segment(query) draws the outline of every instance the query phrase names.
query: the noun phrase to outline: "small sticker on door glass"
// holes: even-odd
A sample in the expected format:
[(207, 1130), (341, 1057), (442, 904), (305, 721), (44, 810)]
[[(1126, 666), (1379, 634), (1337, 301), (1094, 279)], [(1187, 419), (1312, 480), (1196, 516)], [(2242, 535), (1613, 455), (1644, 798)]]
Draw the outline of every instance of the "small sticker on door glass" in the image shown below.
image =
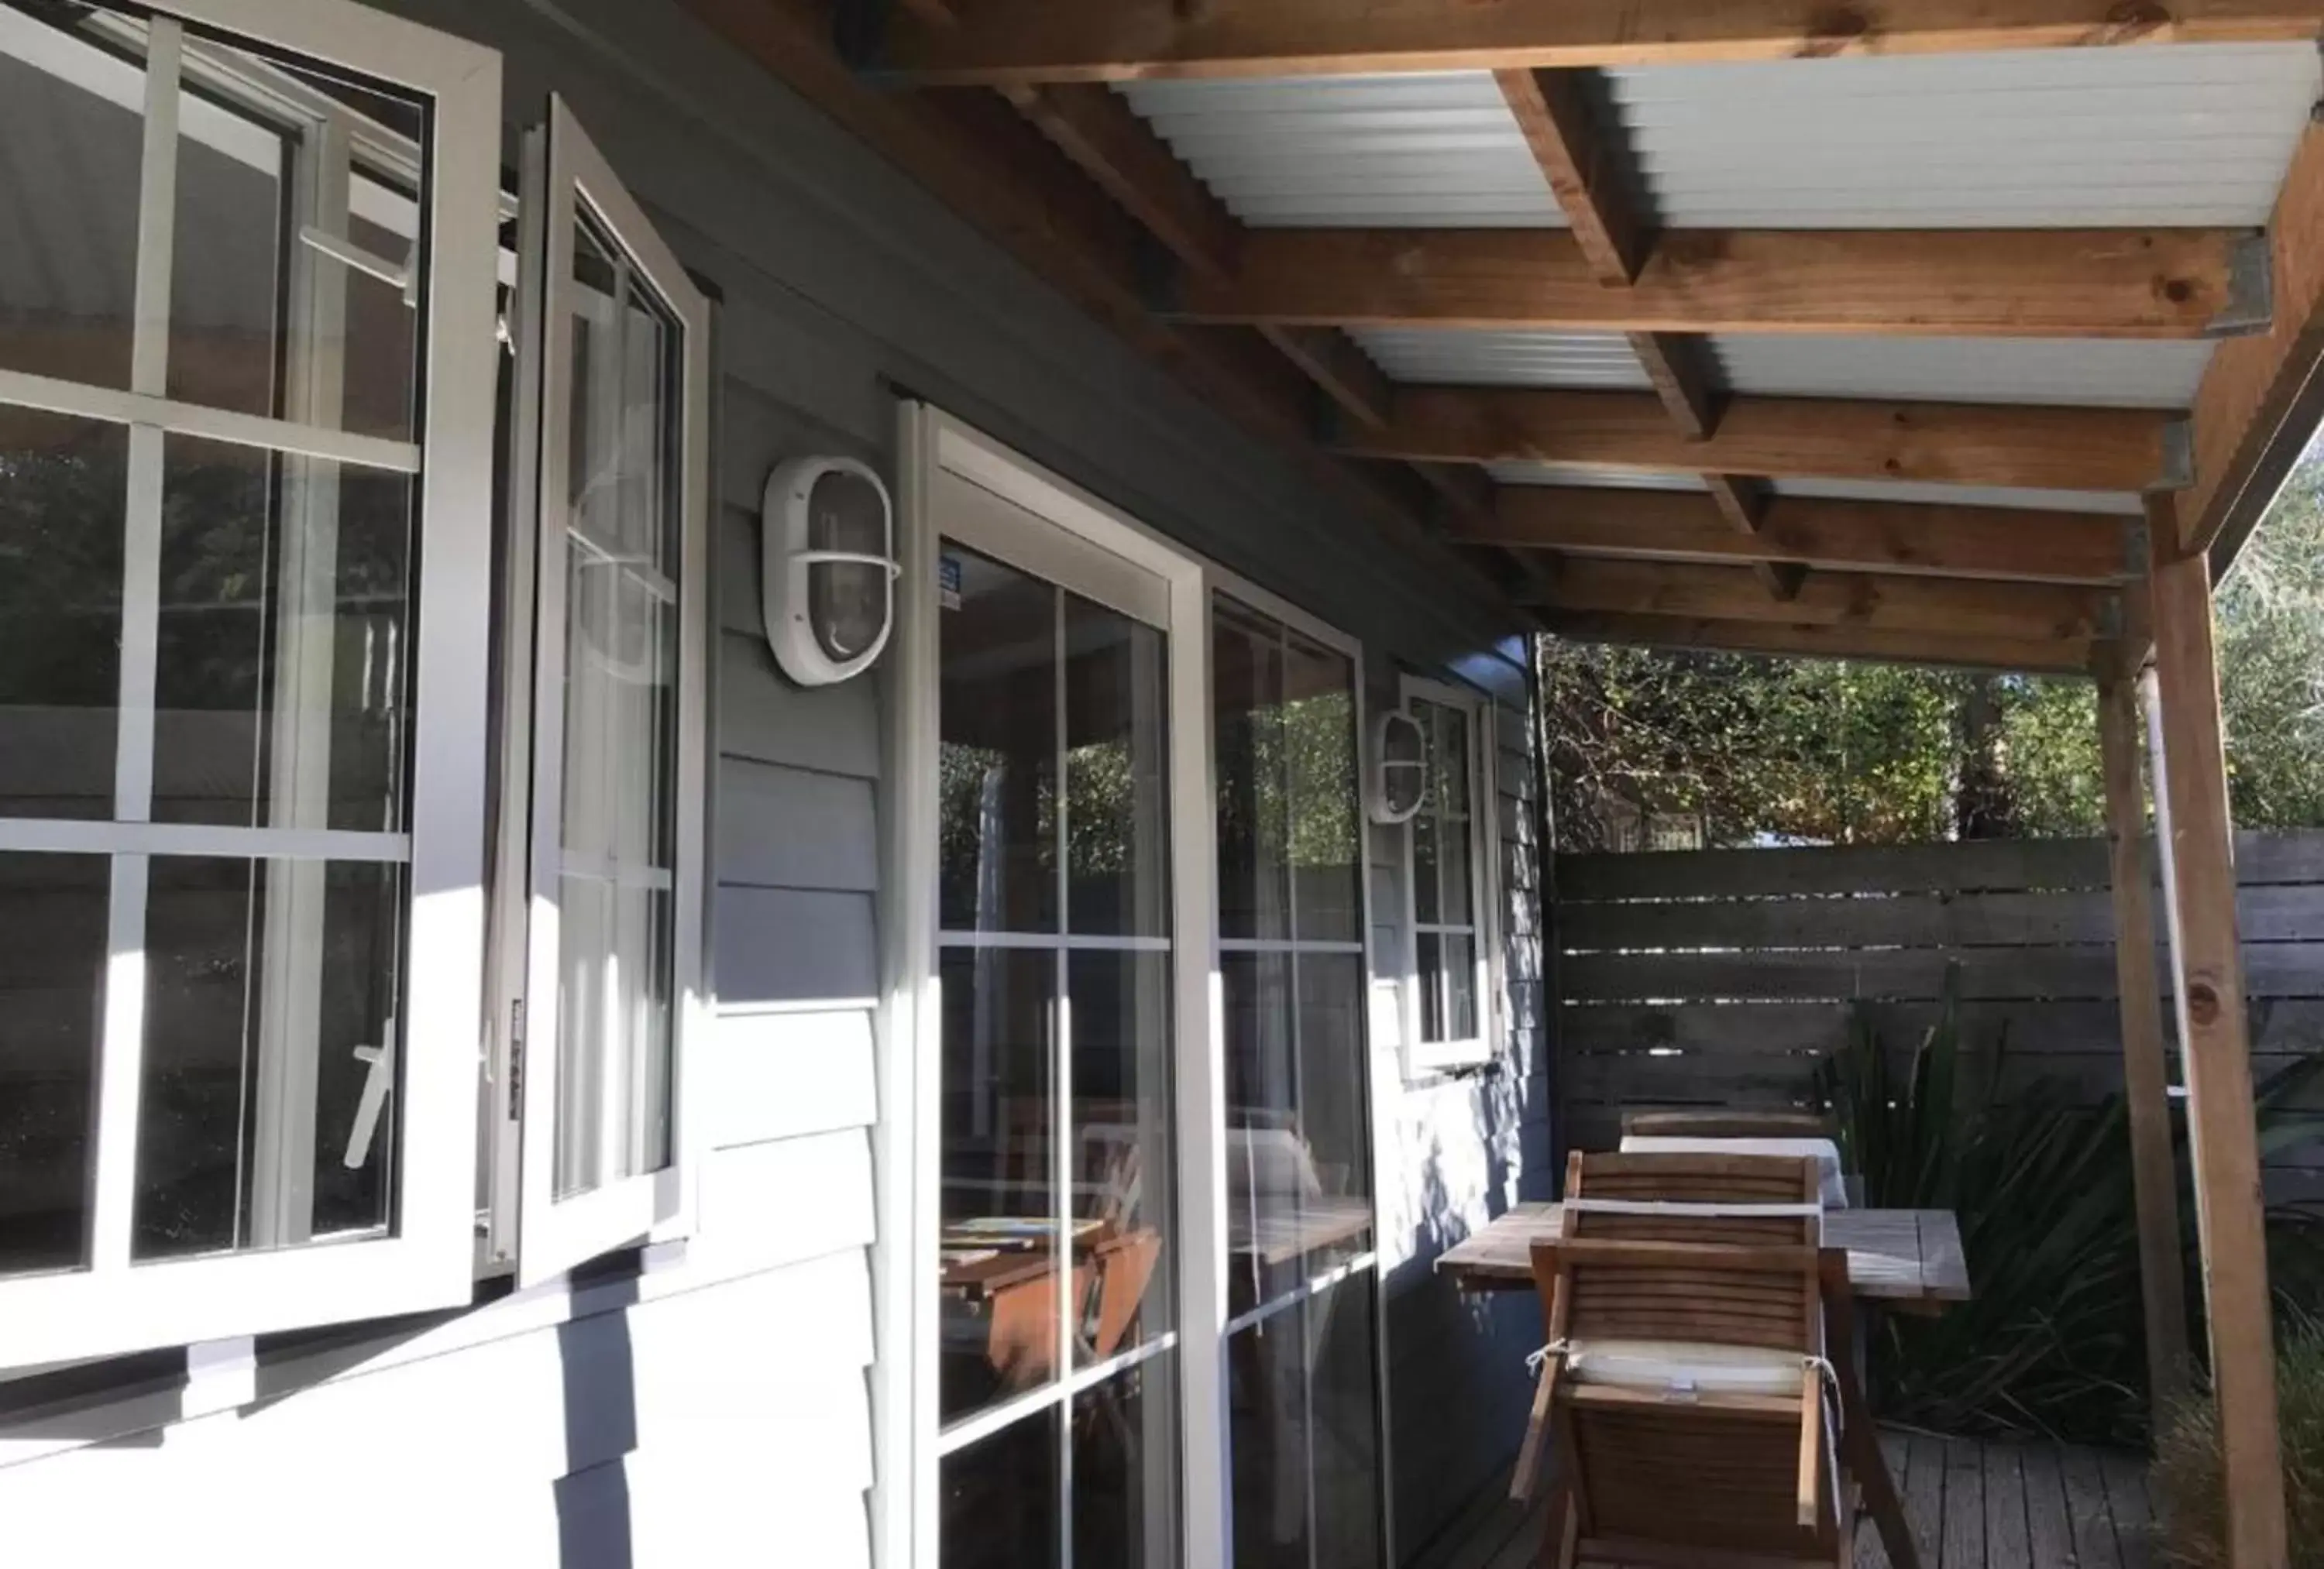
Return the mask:
[(962, 601), (963, 566), (960, 558), (945, 554), (939, 558), (939, 599), (941, 609), (947, 610), (959, 610)]

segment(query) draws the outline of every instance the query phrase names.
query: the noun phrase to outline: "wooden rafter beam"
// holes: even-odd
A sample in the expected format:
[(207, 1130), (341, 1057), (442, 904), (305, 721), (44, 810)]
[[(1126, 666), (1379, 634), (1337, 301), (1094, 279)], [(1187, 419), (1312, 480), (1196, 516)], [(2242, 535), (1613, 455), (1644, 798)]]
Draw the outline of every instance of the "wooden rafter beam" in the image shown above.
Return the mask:
[(1388, 427), (1342, 433), (1340, 449), (1361, 456), (1413, 461), (1580, 464), (1644, 473), (1713, 473), (1768, 478), (1809, 477), (2133, 492), (2175, 482), (2168, 432), (2174, 416), (2135, 409), (1761, 398), (1736, 398), (1711, 438), (1692, 443), (1673, 430), (1657, 399), (1644, 393), (1484, 388), (1406, 388), (1398, 390)]
[(988, 234), (1054, 288), (1230, 417), (1275, 442), (1313, 479), (1407, 545), (1424, 540), (1419, 523), (1434, 514), (1427, 491), (1410, 475), (1340, 460), (1314, 444), (1314, 390), (1305, 375), (1255, 333), (1191, 331), (1153, 315), (1150, 296), (1152, 242), (1137, 217), (1080, 172), (1019, 114), (991, 94), (895, 94), (869, 84), (837, 54), (828, 9), (818, 0), (681, 0), (693, 15)]
[[(1496, 80), (1582, 251), (1602, 284), (1628, 289), (1640, 271), (1654, 240), (1653, 209), (1646, 187), (1599, 70), (1565, 69), (1497, 71)], [(1628, 339), (1680, 437), (1700, 443), (1713, 436), (1725, 409), (1713, 387), (1702, 340), (1667, 333), (1632, 332)], [(1741, 535), (1755, 532), (1765, 509), (1766, 487), (1757, 480), (1705, 468), (1700, 474), (1722, 515)], [(1800, 592), (1805, 568), (1754, 558), (1750, 567), (1774, 600), (1789, 601)]]
[(2248, 232), (2227, 229), (1997, 230), (1669, 230), (1662, 234), (1628, 289), (1607, 288), (1575, 236), (1558, 230), (1269, 230), (1249, 233), (1234, 275), (1223, 280), (1181, 277), (1171, 313), (1185, 320), (1226, 323), (1692, 333), (1731, 332), (2177, 339), (2204, 337), (2253, 315), (2255, 280), (2237, 267)]
[(2037, 642), (2087, 641), (2107, 626), (2111, 596), (2101, 591), (2078, 586), (1862, 573), (1810, 575), (1791, 601), (1773, 601), (1749, 571), (1740, 567), (1628, 560), (1567, 559), (1543, 605), (1554, 610), (1856, 628)]
[(2268, 237), (2275, 307), (2272, 327), (2265, 334), (2220, 344), (2198, 387), (2191, 419), (2196, 482), (2178, 506), (2183, 541), (2190, 550), (2210, 552), (2215, 573), (2225, 568), (2265, 509), (2324, 416), (2324, 126), (2311, 124), (2304, 133), (2278, 197)]
[(1242, 226), (1116, 94), (1094, 86), (1066, 84), (1004, 87), (1001, 94), (1075, 164), (1144, 225), (1191, 271), (1208, 278), (1231, 276), (1242, 242)]
[(1757, 528), (1746, 534), (1732, 528), (1703, 497), (1681, 492), (1511, 485), (1500, 487), (1489, 514), (1454, 525), (1456, 537), (1480, 545), (1555, 549), (1568, 554), (1716, 564), (1760, 561), (1834, 572), (1868, 572), (2109, 585), (2134, 575), (2125, 519), (2108, 516), (2013, 509), (1771, 496)]
[(1698, 441), (1708, 437), (1715, 431), (1725, 408), (1726, 394), (1713, 382), (1702, 339), (1675, 334), (1637, 332), (1628, 334), (1629, 344), (1674, 426), (1683, 436)]
[(1708, 650), (1804, 657), (1839, 658), (2063, 674), (2081, 674), (2090, 646), (2087, 639), (2012, 639), (1841, 626), (1776, 624), (1652, 615), (1554, 612), (1546, 618), (1551, 631), (1571, 640), (1678, 649)]
[(899, 16), (879, 45), (878, 68), (921, 82), (985, 85), (1020, 81), (1126, 79), (1154, 77), (1242, 77), (1650, 65), (1716, 60), (1771, 60), (1853, 53), (1895, 54), (2181, 41), (2307, 41), (2318, 36), (2324, 12), (2313, 0), (2161, 0), (2129, 5), (2118, 0), (1858, 0), (1822, 6), (1772, 0), (1397, 0), (1356, 6), (1333, 0), (976, 0), (955, 26), (931, 26)]
[(1533, 155), (1572, 226), (1572, 235), (1601, 283), (1625, 287), (1637, 276), (1653, 240), (1649, 211), (1637, 195), (1636, 171), (1602, 102), (1602, 87), (1594, 72), (1517, 69), (1496, 71), (1496, 81)]
[[(1101, 87), (1081, 84), (1009, 86), (999, 90), (1028, 122), (1145, 228), (1192, 275), (1216, 282), (1231, 276), (1246, 237), (1244, 225), (1176, 156), (1169, 146), (1116, 95)], [(1355, 427), (1376, 428), (1388, 423), (1394, 389), (1386, 375), (1345, 333), (1336, 328), (1268, 324), (1258, 330)], [(1459, 516), (1489, 506), (1490, 485), (1480, 474), (1417, 464), (1418, 476)]]

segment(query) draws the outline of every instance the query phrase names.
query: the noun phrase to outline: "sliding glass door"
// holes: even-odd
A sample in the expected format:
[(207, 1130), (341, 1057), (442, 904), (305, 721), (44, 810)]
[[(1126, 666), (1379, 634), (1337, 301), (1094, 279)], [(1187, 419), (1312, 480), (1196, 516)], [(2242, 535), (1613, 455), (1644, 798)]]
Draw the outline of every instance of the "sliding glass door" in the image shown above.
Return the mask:
[(1365, 1016), (1367, 984), (1356, 664), (1352, 652), (1221, 592), (1213, 599), (1211, 650), (1217, 817), (1219, 944), (1226, 1093), (1222, 1128), (1228, 1197), (1230, 1485), (1237, 1569), (1323, 1569), (1384, 1560), (1377, 1275)]
[(888, 1152), (893, 1234), (912, 1237), (911, 1298), (891, 1331), (915, 1346), (905, 1387), (889, 1386), (910, 1446), (887, 1471), (908, 1476), (908, 1496), (881, 1495), (875, 1522), (911, 1569), (1379, 1568), (1388, 1554), (1366, 1005), (1369, 978), (1357, 646), (1254, 591), (1226, 587), (1203, 564), (940, 415), (917, 408), (906, 417), (908, 466), (897, 659), (906, 674), (890, 739), (899, 806), (892, 852), (903, 915), (892, 941), (904, 1041), (882, 1084), (887, 1132), (910, 1130), (909, 1150)]
[(1075, 574), (1093, 554), (1036, 525), (987, 552), (944, 539), (940, 607), (938, 969), (941, 999), (939, 1315), (940, 1563), (947, 1569), (1030, 1569), (1070, 1565), (1163, 1569), (1180, 1561), (1172, 1033), (1174, 968), (1169, 852), (1167, 596), (1159, 581), (1117, 562)]

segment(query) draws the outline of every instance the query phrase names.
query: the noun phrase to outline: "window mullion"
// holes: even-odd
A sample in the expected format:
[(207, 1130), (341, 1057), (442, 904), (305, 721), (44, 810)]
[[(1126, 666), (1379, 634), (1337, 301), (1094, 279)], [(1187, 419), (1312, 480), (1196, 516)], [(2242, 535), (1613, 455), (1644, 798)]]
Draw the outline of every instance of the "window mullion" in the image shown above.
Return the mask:
[[(131, 1252), (143, 1049), (149, 857), (117, 853), (111, 860), (106, 970), (97, 1086), (97, 1153), (88, 1257), (93, 1272), (126, 1268)], [(144, 823), (151, 816), (159, 617), (163, 435), (156, 426), (135, 424), (129, 429), (114, 816), (118, 821)], [(132, 350), (132, 392), (166, 396), (177, 174), (179, 87), (183, 28), (172, 18), (154, 17), (149, 27)]]
[(1073, 1569), (1073, 1449), (1071, 1441), (1072, 1383), (1078, 1323), (1074, 1232), (1072, 1086), (1073, 1031), (1069, 952), (1063, 940), (1070, 934), (1069, 706), (1065, 593), (1059, 586), (1052, 590), (1055, 711), (1057, 884), (1056, 927), (1060, 939), (1054, 960), (1056, 1053), (1053, 1065), (1053, 1210), (1058, 1228), (1051, 1261), (1056, 1273), (1056, 1351), (1052, 1368), (1058, 1399), (1056, 1410), (1040, 1418), (1055, 1422), (1058, 1434), (1058, 1569)]
[[(263, 1247), (295, 1244), (311, 1238), (326, 867), (321, 861), (273, 861), (263, 867), (266, 967), (262, 977), (251, 1202), (252, 1243)], [(322, 827), (328, 816), (340, 494), (337, 464), (327, 460), (287, 456), (281, 460), (280, 556), (270, 798), (275, 827)], [(307, 247), (293, 246), (284, 404), (300, 424), (335, 429), (344, 422), (346, 289), (345, 264)], [(346, 234), (350, 172), (346, 136), (327, 120), (299, 140), (290, 158), (291, 233), (310, 227), (338, 236)]]

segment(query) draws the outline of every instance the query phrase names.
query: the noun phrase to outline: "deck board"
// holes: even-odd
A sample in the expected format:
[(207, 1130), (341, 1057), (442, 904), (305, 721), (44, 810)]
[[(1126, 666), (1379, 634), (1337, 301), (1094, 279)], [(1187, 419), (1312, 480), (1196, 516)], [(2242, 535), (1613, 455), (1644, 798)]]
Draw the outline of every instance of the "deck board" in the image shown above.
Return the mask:
[[(2152, 1509), (2143, 1461), (2135, 1455), (2034, 1443), (1980, 1443), (1885, 1429), (1880, 1437), (1925, 1569), (2153, 1569)], [(1499, 1481), (1452, 1528), (1414, 1559), (1408, 1569), (1533, 1569), (1545, 1563), (1549, 1488), (1530, 1510), (1510, 1504)], [(1891, 1569), (1873, 1522), (1861, 1520), (1853, 1550), (1854, 1569)]]

